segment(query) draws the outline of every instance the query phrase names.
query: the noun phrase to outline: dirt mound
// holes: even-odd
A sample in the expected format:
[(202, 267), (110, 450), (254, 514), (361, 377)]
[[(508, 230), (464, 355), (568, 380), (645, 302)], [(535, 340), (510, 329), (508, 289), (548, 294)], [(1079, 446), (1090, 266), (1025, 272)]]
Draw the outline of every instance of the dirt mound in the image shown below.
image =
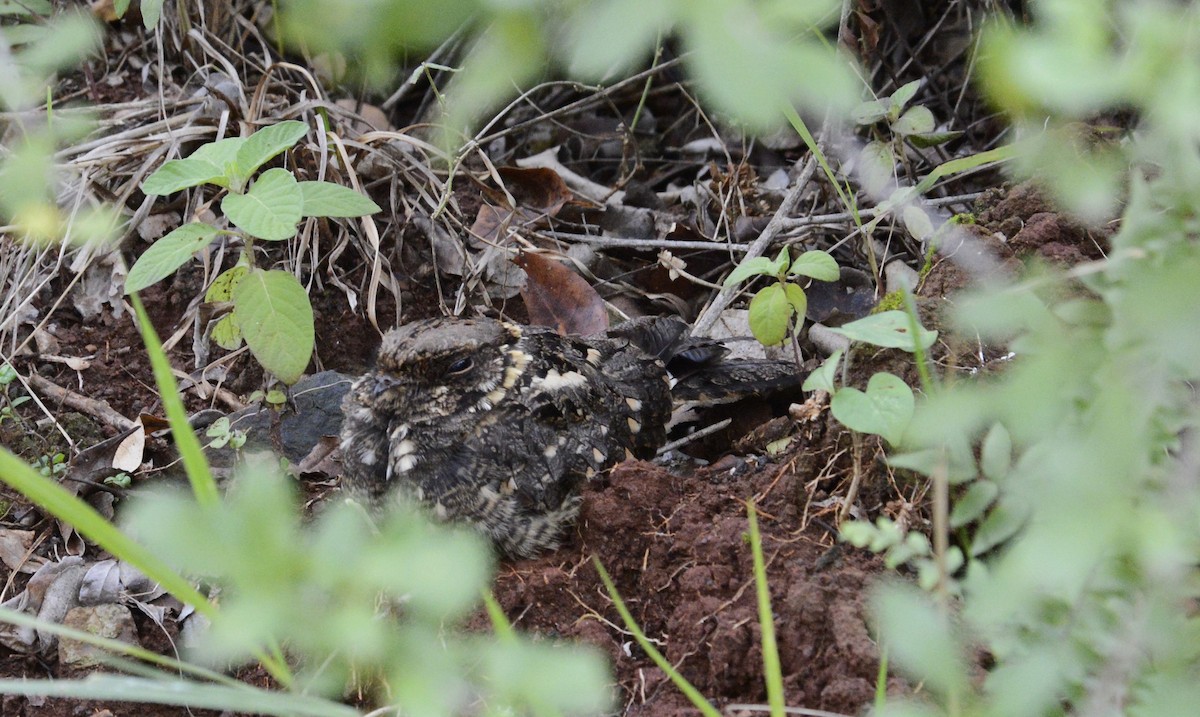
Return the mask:
[(865, 585), (881, 569), (879, 559), (838, 547), (810, 503), (816, 480), (806, 486), (802, 477), (817, 475), (826, 458), (804, 449), (781, 462), (750, 470), (742, 461), (732, 468), (707, 468), (678, 475), (650, 463), (626, 463), (614, 469), (606, 480), (587, 489), (576, 543), (553, 555), (502, 570), (495, 587), (497, 598), (521, 628), (537, 633), (582, 639), (609, 652), (621, 681), (627, 714), (669, 714), (693, 709), (626, 632), (589, 560), (594, 555), (604, 564), (641, 627), (685, 677), (716, 705), (766, 701), (745, 500), (754, 498), (758, 506), (788, 705), (854, 714), (873, 699), (879, 656), (865, 621)]

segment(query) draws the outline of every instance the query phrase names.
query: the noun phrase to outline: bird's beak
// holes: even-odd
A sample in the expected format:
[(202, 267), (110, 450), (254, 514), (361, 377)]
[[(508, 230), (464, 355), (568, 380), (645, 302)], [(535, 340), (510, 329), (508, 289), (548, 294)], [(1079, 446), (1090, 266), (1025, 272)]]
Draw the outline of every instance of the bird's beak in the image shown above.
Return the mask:
[(399, 380), (391, 376), (384, 374), (376, 374), (373, 384), (371, 388), (372, 392), (372, 398), (376, 398), (383, 392), (399, 384)]

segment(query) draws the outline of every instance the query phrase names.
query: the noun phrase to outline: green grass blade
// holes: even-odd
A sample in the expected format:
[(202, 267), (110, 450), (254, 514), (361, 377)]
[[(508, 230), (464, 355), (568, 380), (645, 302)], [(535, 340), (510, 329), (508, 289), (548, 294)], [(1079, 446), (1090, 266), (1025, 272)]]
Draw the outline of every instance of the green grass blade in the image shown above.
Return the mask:
[(606, 570), (597, 558), (593, 557), (593, 562), (617, 610), (626, 626), (640, 646), (696, 708), (707, 717), (721, 717), (721, 713), (689, 682), (681, 675), (647, 638), (627, 609)]
[(752, 502), (747, 505), (754, 574), (757, 598), (757, 604), (761, 630), (761, 644), (768, 701), (772, 717), (783, 717), (785, 713), (784, 691), (782, 674), (773, 622), (770, 593), (755, 509)]
[(182, 673), (186, 673), (199, 678), (246, 689), (253, 689), (248, 685), (239, 682), (225, 675), (209, 669), (150, 651), (142, 647), (117, 640), (98, 636), (7, 608), (0, 607), (0, 622), (31, 628), (101, 648), (118, 655), (124, 655)]
[(516, 640), (516, 634), (511, 624), (500, 605), (490, 590), (485, 589), (482, 594), (486, 611), (497, 637), (500, 641), (511, 642)]
[(785, 115), (789, 122), (801, 137), (807, 147), (813, 154), (819, 165), (835, 190), (846, 211), (850, 213), (856, 226), (861, 228), (862, 224), (857, 205), (852, 195), (847, 192), (837, 177), (807, 126), (793, 106), (787, 105), (784, 110)]
[(131, 302), (137, 315), (139, 328), (153, 367), (153, 371), (176, 446), (180, 452), (183, 464), (197, 502), (206, 507), (213, 507), (219, 502), (219, 493), (208, 463), (203, 454), (201, 446), (190, 426), (171, 368), (160, 341), (136, 292), (130, 295)]
[(877, 713), (882, 713), (887, 703), (888, 652), (886, 645), (880, 643), (880, 658), (874, 700), (874, 711)]
[(239, 714), (277, 715), (281, 717), (357, 717), (360, 713), (348, 706), (325, 699), (301, 695), (168, 679), (161, 680), (96, 673), (82, 680), (42, 680), (0, 679), (0, 694), (14, 694), (96, 700), (114, 700), (230, 711)]
[(922, 194), (934, 186), (940, 179), (980, 167), (988, 163), (1006, 161), (1013, 158), (1017, 155), (1017, 145), (1006, 145), (1001, 147), (948, 161), (936, 167), (925, 177), (920, 180), (915, 188), (918, 194)]
[(41, 475), (5, 448), (0, 447), (0, 479), (55, 517), (73, 526), (79, 533), (117, 558), (132, 564), (174, 596), (209, 617), (215, 614), (215, 610), (205, 597), (194, 588), (192, 584), (144, 547), (128, 537), (86, 503), (70, 493), (56, 482)]

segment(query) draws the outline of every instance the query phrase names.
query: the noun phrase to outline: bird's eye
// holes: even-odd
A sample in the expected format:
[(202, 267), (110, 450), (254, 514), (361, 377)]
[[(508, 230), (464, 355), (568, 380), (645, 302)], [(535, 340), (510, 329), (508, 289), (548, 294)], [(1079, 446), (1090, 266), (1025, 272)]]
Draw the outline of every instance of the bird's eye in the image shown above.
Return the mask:
[(464, 373), (470, 370), (473, 365), (472, 357), (462, 357), (453, 362), (447, 369), (447, 374), (455, 375)]

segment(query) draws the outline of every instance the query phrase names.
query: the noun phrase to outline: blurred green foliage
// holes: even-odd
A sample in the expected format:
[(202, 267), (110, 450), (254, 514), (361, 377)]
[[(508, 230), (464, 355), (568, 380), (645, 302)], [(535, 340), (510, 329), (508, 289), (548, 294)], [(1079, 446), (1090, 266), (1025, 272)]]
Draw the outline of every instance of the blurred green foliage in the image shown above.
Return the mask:
[(116, 224), (112, 209), (69, 206), (64, 197), (65, 180), (52, 155), (58, 148), (83, 137), (93, 126), (87, 115), (78, 111), (55, 111), (46, 94), (59, 70), (76, 66), (99, 45), (99, 31), (91, 18), (81, 13), (64, 13), (49, 20), (34, 13), (51, 10), (42, 3), (31, 3), (3, 8), (3, 15), (16, 21), (0, 28), (0, 108), (8, 113), (2, 125), (10, 139), (0, 160), (0, 222), (14, 225), (20, 234), (35, 241), (51, 241), (65, 237), (78, 242), (105, 240), (113, 235)]
[(307, 523), (294, 493), (273, 456), (250, 456), (219, 504), (204, 506), (183, 489), (139, 496), (127, 513), (126, 528), (178, 570), (221, 586), (219, 613), (189, 656), (216, 667), (243, 663), (278, 642), (300, 663), (295, 690), (336, 698), (354, 684), (412, 715), (449, 715), (483, 707), (491, 714), (537, 708), (540, 714), (597, 714), (608, 708), (608, 672), (603, 657), (594, 651), (514, 637), (506, 640), (463, 632), (457, 627), (477, 606), (492, 577), (491, 549), (480, 536), (432, 524), (408, 509), (395, 510), (375, 528), (359, 505), (336, 501)]
[(454, 143), (460, 144), (469, 137), (468, 126), (499, 102), (543, 76), (549, 67), (577, 79), (602, 82), (623, 77), (622, 73), (651, 57), (657, 44), (669, 36), (678, 37), (688, 70), (709, 106), (757, 131), (783, 126), (782, 108), (794, 102), (813, 112), (847, 113), (859, 98), (859, 86), (849, 63), (820, 32), (837, 22), (839, 3), (828, 0), (565, 0), (450, 0), (433, 4), (416, 0), (290, 0), (282, 3), (284, 35), (312, 53), (338, 52), (354, 58), (368, 82), (378, 85), (392, 78), (398, 55), (424, 53), (453, 36), (467, 40), (470, 47), (447, 90), (444, 121)]
[[(946, 476), (966, 489), (951, 520), (962, 527), (980, 518), (966, 534), (967, 566), (950, 584), (962, 597), (958, 621), (945, 619), (950, 606), (899, 586), (884, 590), (877, 599), (879, 628), (898, 666), (930, 687), (937, 703), (892, 703), (885, 714), (1021, 716), (1074, 714), (1193, 716), (1200, 693), (1200, 623), (1192, 606), (1200, 595), (1200, 449), (1195, 432), (1200, 420), (1195, 384), (1200, 377), (1200, 247), (1196, 217), (1200, 193), (1200, 20), (1195, 3), (1045, 0), (1033, 4), (1036, 23), (1025, 29), (996, 21), (985, 33), (980, 65), (984, 88), (1017, 122), (1017, 175), (1036, 177), (1072, 210), (1095, 220), (1121, 215), (1105, 259), (1070, 276), (1042, 272), (1012, 286), (987, 289), (959, 305), (960, 328), (1012, 349), (1016, 356), (999, 376), (939, 390), (920, 403), (908, 436), (909, 465)], [(969, 680), (962, 667), (981, 645), (995, 660), (981, 686)], [(1137, 126), (1133, 132), (1109, 132), (1108, 124), (1121, 119)], [(987, 431), (979, 464), (972, 453)]]

